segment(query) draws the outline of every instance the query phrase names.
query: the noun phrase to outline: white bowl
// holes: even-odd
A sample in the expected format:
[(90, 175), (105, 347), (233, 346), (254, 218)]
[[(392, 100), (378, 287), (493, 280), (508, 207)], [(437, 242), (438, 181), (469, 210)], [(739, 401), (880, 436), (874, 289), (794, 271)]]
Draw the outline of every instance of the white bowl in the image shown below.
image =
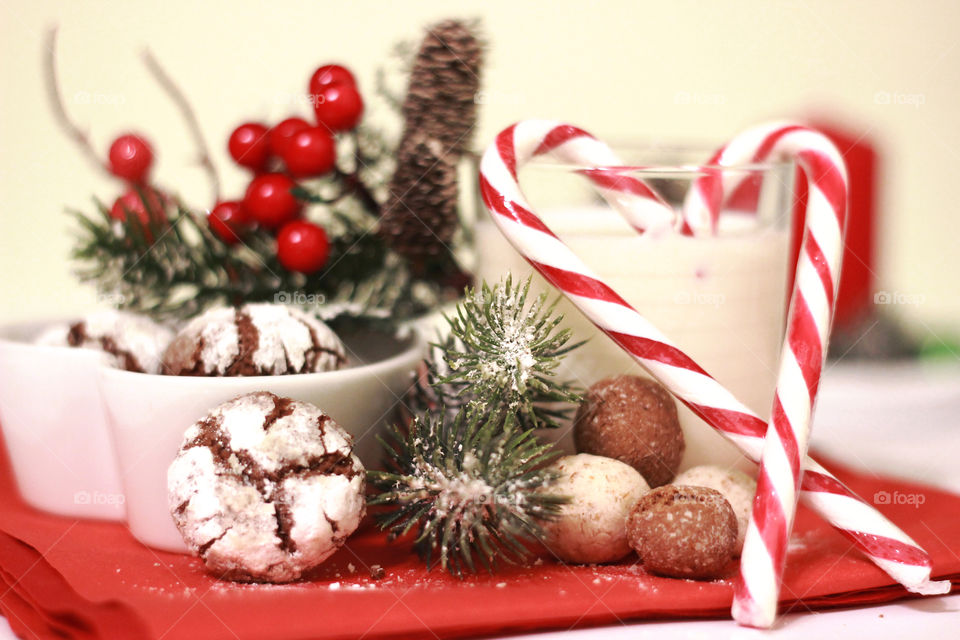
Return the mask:
[(104, 367), (100, 369), (100, 385), (107, 411), (126, 496), (127, 519), (130, 530), (144, 544), (164, 550), (182, 552), (186, 549), (169, 513), (166, 484), (167, 468), (175, 457), (186, 429), (216, 406), (239, 395), (255, 391), (266, 391), (317, 405), (354, 437), (356, 453), (367, 466), (378, 465), (380, 458), (380, 448), (375, 436), (411, 383), (410, 376), (424, 354), (425, 344), (417, 331), (411, 331), (408, 338), (401, 340), (382, 333), (370, 332), (341, 335), (355, 366), (331, 372), (279, 376), (229, 377), (183, 377), (142, 374)]
[(97, 373), (103, 363), (103, 353), (94, 350), (35, 345), (30, 342), (46, 328), (63, 322), (31, 322), (0, 327), (0, 421), (20, 493), (29, 505), (62, 516), (124, 520), (124, 496), (97, 381)]

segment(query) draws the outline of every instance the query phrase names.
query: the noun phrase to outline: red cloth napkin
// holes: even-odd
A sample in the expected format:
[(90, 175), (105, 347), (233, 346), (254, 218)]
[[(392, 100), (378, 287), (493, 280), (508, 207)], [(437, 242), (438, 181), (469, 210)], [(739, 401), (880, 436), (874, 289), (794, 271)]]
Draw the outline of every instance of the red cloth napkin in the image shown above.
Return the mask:
[[(367, 526), (309, 580), (291, 585), (242, 585), (218, 581), (205, 573), (201, 562), (188, 556), (155, 551), (138, 543), (122, 525), (50, 516), (26, 506), (19, 497), (4, 448), (0, 440), (0, 609), (16, 633), (25, 638), (264, 638), (268, 639), (422, 637), (456, 637), (540, 629), (578, 627), (645, 618), (728, 617), (736, 566), (731, 564), (726, 578), (708, 582), (669, 579), (646, 574), (633, 558), (610, 566), (566, 566), (550, 562), (457, 580), (437, 571), (427, 573), (405, 543), (386, 544), (384, 536)], [(782, 609), (812, 609), (882, 602), (910, 596), (809, 511), (799, 510), (782, 596)], [(893, 479), (855, 473), (835, 466), (833, 470), (859, 494), (869, 497), (880, 491), (923, 496), (923, 504), (886, 504), (879, 507), (929, 551), (934, 559), (935, 576), (960, 583), (960, 496)], [(371, 577), (370, 567), (381, 565), (386, 574), (380, 581)]]

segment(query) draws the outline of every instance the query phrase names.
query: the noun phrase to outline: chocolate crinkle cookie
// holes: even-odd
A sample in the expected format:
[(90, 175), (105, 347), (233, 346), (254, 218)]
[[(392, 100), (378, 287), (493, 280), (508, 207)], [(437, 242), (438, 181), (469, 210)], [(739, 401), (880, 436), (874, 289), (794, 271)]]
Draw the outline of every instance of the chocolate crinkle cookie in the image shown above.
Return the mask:
[(248, 376), (293, 374), (336, 370), (345, 365), (347, 360), (343, 344), (332, 330), (320, 320), (296, 308), (277, 304), (258, 303), (211, 309), (187, 323), (168, 347), (163, 359), (163, 372), (172, 375), (197, 376)]
[(574, 421), (574, 439), (577, 452), (615, 458), (635, 468), (652, 488), (671, 482), (678, 468), (685, 448), (684, 436), (679, 421), (675, 401), (663, 386), (651, 380), (631, 375), (622, 375), (601, 380), (590, 387), (576, 413)]
[(667, 485), (650, 491), (640, 498), (627, 518), (626, 529), (630, 544), (637, 552), (646, 569), (655, 573), (672, 577), (703, 579), (720, 577), (733, 557), (737, 539), (737, 520), (734, 511), (723, 495), (712, 489), (702, 487)]
[(35, 339), (36, 344), (48, 346), (63, 346), (96, 349), (106, 354), (111, 365), (118, 368), (141, 373), (159, 373), (162, 355), (173, 338), (173, 331), (145, 316), (123, 311), (105, 310), (92, 313), (75, 323), (51, 327)]
[(243, 395), (216, 408), (186, 431), (179, 453), (168, 471), (168, 498), (173, 519), (189, 549), (203, 559), (208, 569), (219, 578), (248, 582), (290, 582), (329, 558), (357, 528), (365, 512), (364, 468), (352, 451), (351, 437), (316, 406), (262, 392)]

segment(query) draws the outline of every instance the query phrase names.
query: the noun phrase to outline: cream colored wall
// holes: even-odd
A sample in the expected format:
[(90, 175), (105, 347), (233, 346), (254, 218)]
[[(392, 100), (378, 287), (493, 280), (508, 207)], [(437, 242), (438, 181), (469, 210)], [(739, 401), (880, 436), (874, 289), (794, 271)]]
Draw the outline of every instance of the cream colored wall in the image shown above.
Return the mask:
[(90, 169), (53, 123), (43, 89), (40, 65), (43, 30), (52, 21), (61, 24), (59, 73), (75, 119), (87, 124), (98, 148), (105, 149), (114, 133), (129, 127), (146, 132), (160, 152), (156, 176), (198, 206), (208, 205), (204, 175), (190, 163), (192, 150), (176, 112), (145, 73), (137, 52), (147, 43), (189, 94), (212, 145), (229, 193), (242, 189), (243, 174), (231, 166), (222, 147), (232, 126), (247, 118), (279, 119), (290, 113), (314, 65), (342, 59), (358, 73), (362, 87), (372, 94), (374, 71), (398, 39), (411, 37), (424, 22), (452, 14), (483, 17), (491, 46), (478, 142), (485, 142), (505, 124), (526, 116), (559, 117), (612, 137), (722, 140), (743, 126), (765, 118), (820, 112), (837, 115), (882, 143), (887, 152), (880, 288), (921, 298), (923, 303), (901, 308), (919, 327), (960, 329), (960, 221), (957, 206), (960, 130), (957, 116), (960, 99), (960, 4), (953, 2), (612, 2), (289, 2), (72, 2), (7, 0), (1, 8), (0, 194), (3, 198), (0, 264), (0, 319), (73, 312), (96, 303), (92, 291), (76, 285), (69, 272), (67, 205), (88, 208), (92, 194), (112, 201), (119, 187)]

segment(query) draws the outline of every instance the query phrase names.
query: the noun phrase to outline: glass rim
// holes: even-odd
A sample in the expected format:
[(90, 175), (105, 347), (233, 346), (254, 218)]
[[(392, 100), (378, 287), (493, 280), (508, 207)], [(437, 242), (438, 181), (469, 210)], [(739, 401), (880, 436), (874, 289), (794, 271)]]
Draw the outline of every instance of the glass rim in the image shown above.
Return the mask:
[(687, 176), (702, 176), (719, 172), (743, 172), (760, 173), (771, 170), (787, 168), (795, 163), (791, 160), (781, 161), (767, 161), (725, 165), (705, 163), (651, 164), (595, 165), (577, 163), (573, 163), (536, 158), (524, 165), (520, 170), (527, 169), (566, 172), (603, 171), (644, 175), (648, 174), (661, 176), (670, 175), (678, 177)]
[(525, 168), (567, 171), (580, 171), (589, 170), (627, 172), (641, 174), (665, 174), (678, 176), (689, 175), (703, 175), (709, 172), (761, 172), (774, 169), (782, 169), (795, 163), (791, 160), (768, 160), (729, 164), (721, 164), (708, 162), (684, 161), (673, 162), (656, 160), (657, 156), (684, 156), (688, 158), (711, 158), (721, 146), (720, 144), (685, 142), (680, 141), (663, 144), (653, 141), (621, 139), (608, 146), (619, 158), (648, 157), (655, 159), (650, 162), (638, 162), (628, 161), (615, 165), (594, 165), (554, 160), (548, 156), (537, 156), (525, 165)]

